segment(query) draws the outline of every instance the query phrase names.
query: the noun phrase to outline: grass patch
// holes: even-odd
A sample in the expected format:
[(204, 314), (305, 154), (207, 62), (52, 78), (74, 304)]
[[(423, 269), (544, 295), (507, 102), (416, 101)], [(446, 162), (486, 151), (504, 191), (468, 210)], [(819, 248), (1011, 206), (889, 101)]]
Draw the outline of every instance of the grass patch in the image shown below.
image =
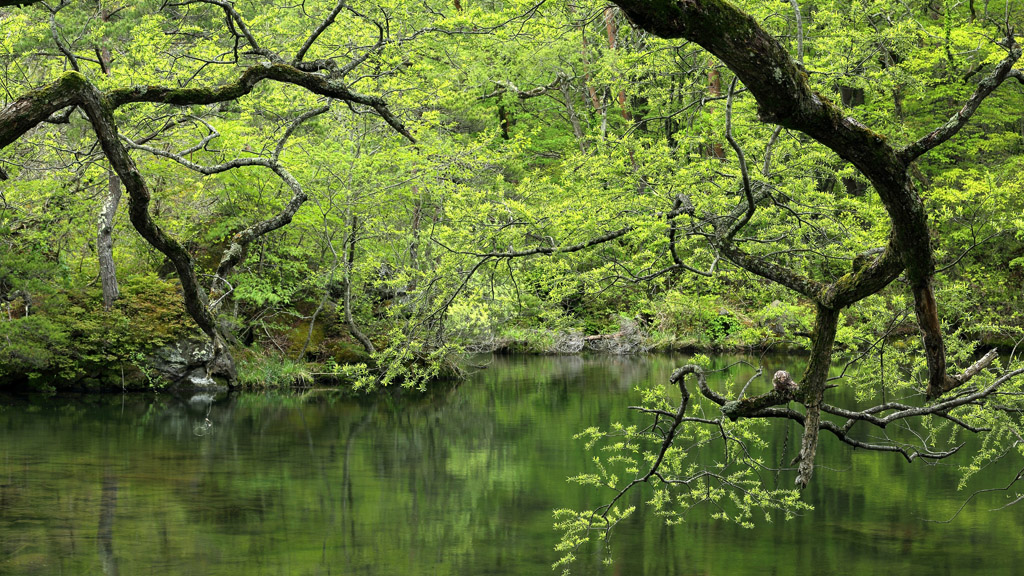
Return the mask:
[(247, 389), (274, 389), (298, 386), (307, 386), (313, 384), (314, 365), (303, 361), (297, 361), (277, 353), (246, 353), (236, 359), (238, 385)]

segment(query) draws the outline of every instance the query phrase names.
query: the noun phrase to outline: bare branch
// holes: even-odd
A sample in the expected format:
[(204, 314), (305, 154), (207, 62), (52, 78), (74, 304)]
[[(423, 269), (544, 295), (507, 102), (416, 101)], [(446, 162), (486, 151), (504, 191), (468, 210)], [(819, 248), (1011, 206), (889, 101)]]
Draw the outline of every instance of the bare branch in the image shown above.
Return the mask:
[[(357, 217), (353, 214), (350, 220), (350, 232), (347, 240), (348, 248), (346, 252), (343, 302), (344, 310), (344, 318), (349, 331), (361, 344), (369, 355), (376, 354), (376, 349), (371, 340), (360, 329), (353, 318), (351, 294), (352, 280), (352, 273), (357, 239), (358, 221)], [(333, 242), (330, 246), (333, 252)]]
[(271, 51), (261, 48), (259, 44), (248, 28), (243, 18), (234, 8), (233, 3), (223, 0), (187, 0), (176, 5), (189, 5), (195, 3), (211, 4), (219, 7), (224, 11), (230, 30), (235, 34), (244, 37), (246, 41), (249, 45), (253, 53), (258, 54), (267, 58), (274, 62), (282, 62), (281, 57)]
[(649, 470), (642, 476), (638, 476), (622, 489), (618, 493), (607, 505), (602, 507), (604, 511), (603, 517), (607, 519), (607, 514), (618, 500), (632, 489), (636, 485), (647, 482), (651, 477), (656, 476), (668, 450), (671, 446), (680, 426), (684, 420), (684, 412), (689, 402), (690, 396), (685, 384), (685, 375), (694, 374), (702, 388), (706, 387), (706, 378), (700, 366), (689, 364), (676, 369), (670, 377), (670, 382), (678, 385), (681, 395), (680, 404), (675, 413), (668, 416), (673, 420), (665, 433), (658, 453)]
[(505, 252), (475, 252), (454, 250), (442, 244), (437, 239), (432, 240), (453, 253), (476, 256), (483, 258), (516, 258), (542, 254), (548, 255), (577, 252), (593, 246), (599, 245), (624, 236), (632, 230), (632, 226), (628, 226), (614, 230), (580, 243), (568, 246), (543, 246), (521, 251), (510, 250)]
[(301, 62), (308, 51), (319, 37), (327, 28), (333, 24), (337, 16), (346, 5), (346, 0), (339, 0), (334, 8), (317, 28), (312, 32), (303, 45), (296, 54), (294, 60), (295, 63)]
[(679, 227), (675, 221), (676, 217), (682, 214), (694, 215), (694, 208), (688, 196), (680, 195), (675, 196), (673, 209), (666, 216), (670, 223), (668, 232), (669, 246), (670, 252), (674, 265), (656, 273), (648, 275), (645, 279), (650, 279), (675, 269), (682, 269), (701, 276), (712, 277), (720, 257), (716, 254), (714, 259), (707, 271), (702, 271), (692, 267), (683, 262), (677, 251), (677, 236)]
[(989, 365), (998, 355), (997, 349), (992, 349), (980, 359), (966, 369), (961, 375), (949, 376), (946, 380), (945, 385), (939, 389), (933, 389), (930, 382), (928, 392), (928, 396), (930, 399), (938, 397), (964, 384)]
[(730, 243), (718, 246), (721, 253), (732, 262), (738, 266), (797, 292), (816, 302), (820, 301), (825, 290), (826, 286), (817, 281), (797, 273), (792, 270), (753, 255), (749, 254)]
[(523, 90), (518, 87), (513, 83), (508, 81), (496, 80), (493, 81), (496, 86), (495, 90), (485, 95), (478, 98), (478, 100), (483, 100), (499, 96), (505, 93), (510, 92), (514, 94), (521, 100), (525, 100), (544, 95), (550, 91), (556, 90), (560, 89), (564, 82), (572, 81), (572, 79), (559, 74), (552, 82), (546, 85), (535, 87), (531, 89)]
[[(267, 168), (274, 172), (293, 192), (292, 198), (278, 213), (267, 219), (255, 223), (234, 235), (219, 264), (211, 289), (211, 300), (218, 305), (223, 298), (221, 294), (227, 284), (227, 278), (234, 269), (245, 260), (250, 244), (258, 238), (288, 224), (308, 198), (301, 185), (287, 169), (278, 161), (286, 141), (302, 123), (329, 110), (329, 105), (325, 105), (303, 113), (292, 122), (280, 139), (271, 158), (239, 158), (211, 166), (202, 165), (185, 158), (184, 154), (195, 152), (220, 135), (212, 125), (200, 120), (209, 129), (209, 134), (199, 145), (191, 147), (183, 154), (177, 154), (133, 142), (126, 137), (122, 137), (131, 147), (158, 156), (170, 159), (196, 172), (206, 175), (211, 175), (246, 166), (259, 166)], [(211, 304), (211, 309), (216, 310), (215, 306)]]
[(65, 45), (64, 41), (60, 38), (56, 21), (56, 15), (58, 11), (67, 5), (66, 2), (62, 2), (59, 6), (52, 11), (50, 17), (50, 26), (51, 36), (57, 47), (67, 59), (69, 64), (74, 71), (81, 72), (77, 57), (73, 53), (69, 47)]
[[(996, 393), (1002, 385), (1024, 372), (1023, 368), (1006, 373), (995, 380), (989, 386), (971, 393), (960, 395), (934, 404), (918, 407), (912, 407), (897, 403), (889, 403), (858, 411), (851, 411), (825, 404), (822, 405), (822, 411), (857, 421), (865, 421), (881, 428), (898, 420), (935, 414), (969, 429), (973, 428), (948, 413), (953, 409), (979, 401)], [(995, 349), (956, 377), (969, 379), (989, 364), (997, 355)], [(878, 417), (874, 414), (894, 410), (893, 414), (883, 417)], [(849, 421), (844, 428), (848, 430), (851, 425)], [(981, 431), (980, 427), (971, 431)]]
[(741, 172), (743, 190), (746, 200), (746, 209), (741, 218), (730, 226), (725, 235), (725, 242), (731, 241), (735, 234), (747, 224), (753, 216), (756, 209), (756, 203), (752, 192), (746, 160), (742, 149), (733, 137), (732, 130), (732, 110), (733, 96), (738, 78), (734, 77), (730, 85), (726, 107), (726, 139), (736, 153)]
[(802, 65), (803, 63), (804, 50), (803, 43), (804, 38), (802, 17), (798, 0), (790, 0), (790, 2), (794, 12), (797, 31), (797, 62)]
[[(934, 390), (947, 384), (945, 348), (933, 286), (935, 266), (926, 211), (908, 172), (908, 161), (920, 153), (913, 148), (900, 154), (884, 138), (813, 90), (801, 65), (790, 56), (789, 51), (752, 16), (724, 0), (688, 0), (684, 2), (647, 2), (639, 0), (614, 0), (636, 26), (664, 38), (682, 38), (696, 43), (723, 61), (756, 98), (760, 120), (803, 132), (851, 163), (872, 182), (892, 222), (893, 245), (905, 269), (923, 339), (929, 372), (930, 387)], [(749, 255), (739, 254), (731, 255), (722, 247), (723, 255), (751, 271), (773, 281), (783, 278), (786, 286), (815, 299), (805, 282), (794, 282), (785, 271), (763, 266), (746, 258), (744, 264), (736, 261)], [(998, 67), (1004, 72), (983, 85), (973, 102), (978, 102), (1011, 70), (1009, 64)], [(868, 278), (872, 284), (890, 276), (891, 267), (884, 267)], [(957, 120), (950, 129), (936, 133), (937, 138), (949, 138), (963, 123)], [(1021, 53), (1012, 40), (1008, 40), (1009, 60), (1015, 60)], [(968, 108), (963, 122), (973, 109)]]
[[(979, 490), (974, 492), (964, 500), (960, 507), (946, 520), (929, 520), (930, 522), (941, 523), (948, 523), (953, 521), (974, 498), (982, 494), (993, 492), (1003, 492), (1007, 491), (1012, 487), (1020, 480), (1024, 477), (1024, 469), (1021, 469), (1007, 485), (1001, 488), (991, 488)], [(1014, 502), (1019, 501), (1019, 496)]]
[(1004, 46), (1010, 53), (979, 84), (976, 90), (960, 110), (945, 124), (913, 143), (900, 150), (898, 154), (901, 161), (908, 164), (930, 150), (946, 141), (962, 129), (977, 110), (986, 97), (990, 94), (1010, 75), (1013, 66), (1021, 56), (1023, 50), (1010, 35), (1005, 41)]
[(298, 127), (305, 122), (310, 119), (327, 112), (330, 108), (329, 103), (322, 106), (303, 113), (294, 120), (288, 127), (285, 132), (279, 140), (276, 146), (272, 157), (275, 161), (279, 160), (281, 154), (286, 142)]

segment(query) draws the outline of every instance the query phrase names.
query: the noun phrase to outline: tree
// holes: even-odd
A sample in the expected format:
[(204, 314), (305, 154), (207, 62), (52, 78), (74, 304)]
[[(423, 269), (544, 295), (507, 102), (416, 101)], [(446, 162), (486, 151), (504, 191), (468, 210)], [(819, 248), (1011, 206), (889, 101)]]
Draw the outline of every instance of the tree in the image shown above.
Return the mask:
[[(225, 339), (223, 322), (237, 322), (240, 341), (251, 342), (257, 324), (282, 354), (306, 355), (324, 308), (339, 300), (345, 327), (371, 359), (337, 369), (363, 385), (424, 384), (453, 349), (515, 347), (517, 335), (551, 342), (545, 349), (566, 352), (641, 325), (664, 332), (683, 331), (672, 310), (685, 307), (705, 342), (717, 346), (739, 329), (749, 329), (753, 345), (807, 337), (810, 365), (798, 380), (781, 370), (764, 394), (709, 389), (696, 365), (680, 370), (671, 383), (677, 402), (650, 392), (640, 408), (656, 420), (653, 427), (625, 431), (639, 475), (615, 499), (643, 482), (719, 488), (765, 505), (796, 506), (793, 491), (765, 491), (744, 472), (682, 475), (680, 440), (752, 444), (758, 422), (780, 420), (803, 429), (796, 484), (810, 482), (821, 429), (849, 446), (899, 454), (909, 460), (946, 458), (957, 452), (959, 433), (1017, 430), (1011, 406), (994, 401), (1016, 390), (1017, 365), (975, 345), (981, 326), (999, 324), (992, 297), (977, 301), (965, 265), (1019, 260), (1012, 213), (1021, 203), (1004, 189), (1019, 183), (1020, 131), (999, 116), (1019, 112), (1020, 94), (1006, 86), (1022, 53), (1009, 18), (956, 6), (879, 0), (866, 15), (843, 0), (777, 6), (709, 0), (560, 5), (512, 2), (506, 7), (413, 3), (309, 5), (312, 12), (201, 0), (174, 6), (140, 4), (134, 45), (105, 59), (101, 50), (116, 29), (90, 38), (84, 24), (104, 21), (76, 3), (26, 17), (24, 45), (56, 45), (8, 66), (13, 101), (1, 112), (0, 147), (46, 137), (46, 123), (77, 107), (128, 191), (131, 220), (144, 239), (170, 258), (183, 284), (188, 311), (212, 340)], [(197, 191), (204, 206), (180, 217), (195, 240), (188, 249), (153, 223), (150, 182)], [(880, 376), (856, 382), (872, 407), (832, 406), (826, 399), (841, 354), (855, 367), (878, 358)], [(860, 431), (913, 422), (926, 432), (917, 438), (869, 440)], [(894, 344), (908, 296), (920, 342)], [(302, 344), (290, 351), (274, 338), (301, 323)], [(998, 260), (976, 249), (993, 237), (1007, 244)], [(274, 186), (244, 171), (250, 166), (276, 174)], [(416, 146), (400, 146), (373, 126), (399, 133)], [(984, 188), (992, 206), (972, 206), (971, 194)], [(953, 160), (970, 160), (974, 173), (950, 169)], [(67, 134), (84, 126), (77, 114), (68, 114)], [(779, 320), (759, 323), (739, 318), (741, 312)], [(288, 315), (275, 331), (262, 318)], [(200, 286), (205, 269), (214, 279), (209, 293)], [(696, 377), (699, 396), (683, 383)], [(1000, 14), (1018, 14), (1011, 1)]]
[[(991, 39), (964, 80), (954, 79), (946, 66), (938, 71), (939, 83), (974, 81), (973, 90), (948, 120), (913, 137), (905, 132), (888, 139), (827, 98), (819, 71), (804, 65), (805, 40), (799, 4), (793, 1), (794, 16), (787, 24), (794, 46), (786, 47), (755, 14), (762, 9), (750, 4), (711, 0), (650, 2), (623, 0), (615, 2), (637, 28), (665, 39), (683, 39), (698, 45), (723, 63), (734, 75), (727, 97), (724, 132), (739, 171), (735, 204), (700, 202), (690, 194), (677, 194), (672, 210), (667, 212), (672, 268), (708, 275), (677, 252), (678, 237), (701, 239), (721, 259), (753, 275), (790, 289), (815, 307), (807, 367), (799, 383), (781, 369), (773, 376), (774, 389), (757, 396), (733, 395), (708, 389), (700, 365), (686, 365), (671, 375), (682, 401), (674, 405), (652, 392), (638, 409), (654, 417), (651, 427), (619, 429), (616, 433), (587, 431), (592, 443), (608, 440), (637, 475), (596, 512), (563, 512), (564, 546), (570, 551), (589, 530), (608, 530), (624, 514), (616, 505), (635, 485), (656, 484), (655, 507), (669, 506), (668, 488), (681, 487), (680, 501), (693, 503), (691, 491), (735, 492), (739, 520), (747, 522), (752, 506), (768, 509), (793, 506), (788, 493), (765, 490), (756, 480), (742, 474), (729, 475), (712, 467), (686, 467), (682, 437), (700, 447), (717, 438), (743, 446), (754, 438), (746, 428), (727, 428), (726, 422), (741, 419), (787, 419), (803, 426), (796, 485), (801, 488), (810, 482), (821, 429), (854, 448), (901, 453), (907, 460), (949, 458), (961, 445), (935, 450), (923, 436), (918, 445), (889, 438), (872, 443), (850, 433), (861, 424), (879, 429), (911, 419), (938, 420), (972, 434), (1003, 426), (1018, 429), (999, 395), (1016, 395), (1014, 378), (1024, 371), (1019, 366), (989, 371), (998, 356), (996, 349), (971, 359), (975, 345), (957, 342), (956, 353), (966, 366), (956, 375), (949, 366), (947, 342), (935, 293), (935, 233), (916, 181), (922, 178), (917, 164), (931, 151), (963, 132), (989, 97), (1008, 79), (1024, 80), (1016, 65), (1021, 55), (1013, 19), (1019, 17), (1018, 7), (1008, 2), (1005, 12), (966, 24), (974, 34)], [(832, 406), (825, 400), (843, 311), (882, 292), (903, 274), (912, 299), (926, 364), (926, 384), (922, 390), (906, 383), (903, 394), (920, 395), (921, 404), (887, 400), (866, 408)], [(859, 243), (825, 233), (808, 245), (804, 229), (829, 230), (829, 220), (843, 226), (843, 209), (837, 197), (830, 211), (804, 201), (800, 212), (787, 206), (793, 185), (771, 178), (773, 150), (783, 129), (808, 137), (854, 167), (881, 201), (888, 221), (884, 245), (857, 249), (846, 258), (847, 270), (837, 268), (837, 249), (849, 250)], [(752, 95), (760, 122), (777, 125), (764, 145), (764, 166), (759, 175), (751, 169), (735, 131), (734, 103), (742, 96)], [(894, 46), (899, 23), (872, 22), (873, 27), (889, 27), (889, 44), (880, 41), (882, 66), (891, 68), (905, 47)], [(686, 414), (694, 406), (684, 381), (691, 374), (702, 397), (723, 414), (717, 417), (699, 406), (695, 415)], [(609, 483), (614, 476), (603, 471), (582, 480), (597, 485)], [(897, 86), (892, 104), (902, 116), (905, 96)], [(827, 71), (829, 54), (814, 54), (813, 61)], [(889, 337), (886, 331), (864, 354), (871, 353)], [(977, 238), (960, 247), (967, 253), (977, 246)], [(788, 407), (793, 401), (805, 406), (803, 414)], [(943, 46), (953, 60), (949, 32)], [(944, 6), (947, 29), (953, 8)], [(692, 430), (704, 426), (713, 428), (702, 435)], [(914, 22), (908, 11), (896, 18)], [(688, 225), (674, 222), (679, 216), (689, 219)], [(834, 8), (814, 3), (823, 12)], [(982, 385), (972, 380), (985, 373)], [(817, 253), (819, 263), (807, 262)], [(841, 424), (822, 415), (838, 417)]]
[[(822, 404), (840, 310), (884, 288), (904, 269), (910, 284), (929, 368), (927, 398), (934, 399), (961, 386), (993, 360), (996, 354), (988, 354), (957, 377), (947, 373), (945, 349), (933, 287), (935, 268), (925, 207), (914, 186), (909, 165), (925, 153), (954, 136), (968, 122), (983, 100), (1009, 76), (1022, 51), (1008, 22), (1000, 45), (1009, 53), (983, 80), (963, 108), (950, 121), (905, 147), (898, 148), (812, 91), (805, 74), (789, 52), (751, 17), (726, 2), (688, 4), (624, 2), (620, 5), (635, 24), (662, 37), (684, 37), (699, 44), (728, 65), (757, 99), (760, 119), (807, 134), (855, 166), (871, 183), (884, 204), (892, 224), (889, 244), (878, 254), (863, 254), (867, 262), (830, 285), (818, 283), (737, 250), (732, 240), (754, 214), (757, 204), (741, 150), (727, 130), (727, 137), (736, 152), (744, 174), (745, 211), (723, 221), (718, 221), (713, 242), (725, 257), (749, 271), (785, 286), (816, 302), (817, 310), (810, 361), (799, 390), (807, 410), (798, 484), (806, 485), (812, 473)], [(729, 406), (729, 417), (756, 416), (766, 405), (759, 400)], [(782, 398), (764, 399), (768, 405), (781, 403)], [(757, 47), (752, 56), (747, 47)]]
[[(188, 250), (155, 222), (150, 213), (151, 191), (122, 138), (114, 114), (120, 108), (139, 103), (163, 104), (179, 107), (207, 106), (234, 101), (251, 93), (265, 80), (301, 87), (312, 94), (372, 110), (401, 135), (413, 142), (412, 135), (389, 109), (382, 98), (354, 91), (345, 78), (395, 40), (386, 35), (386, 27), (340, 1), (322, 11), (318, 25), (305, 36), (301, 45), (283, 46), (294, 54), (286, 60), (281, 50), (266, 47), (250, 29), (246, 19), (228, 2), (204, 0), (157, 8), (174, 12), (168, 17), (198, 24), (209, 21), (213, 10), (221, 13), (227, 34), (220, 43), (223, 51), (218, 57), (191, 56), (201, 63), (182, 84), (189, 84), (208, 66), (221, 69), (209, 87), (175, 87), (173, 78), (162, 79), (168, 83), (99, 89), (96, 79), (84, 73), (74, 45), (68, 46), (60, 38), (55, 15), (69, 3), (64, 2), (50, 12), (52, 37), (72, 70), (15, 99), (0, 112), (0, 149), (5, 148), (42, 123), (66, 121), (73, 109), (80, 109), (86, 116), (109, 163), (129, 194), (129, 218), (140, 235), (170, 260), (181, 283), (187, 311), (214, 345), (214, 358), (209, 367), (210, 372), (233, 378), (233, 361), (215, 320), (215, 313), (197, 275), (196, 266)], [(285, 133), (269, 160), (240, 159), (207, 169), (190, 162), (186, 166), (208, 174), (251, 165), (267, 166), (285, 180), (294, 192), (293, 198), (279, 213), (238, 233), (224, 254), (213, 285), (214, 309), (219, 300), (228, 273), (245, 259), (248, 245), (256, 238), (287, 224), (306, 198), (297, 181), (278, 162), (285, 140), (302, 121), (327, 110), (323, 108), (300, 116)], [(373, 25), (377, 33), (376, 42), (347, 54), (331, 54), (323, 58), (306, 59), (317, 52), (317, 42), (330, 30), (343, 11), (361, 24)], [(116, 65), (97, 47), (100, 72), (108, 75)], [(204, 148), (210, 137), (185, 152), (190, 154)], [(104, 214), (116, 211), (117, 201), (108, 201)], [(144, 5), (136, 8), (144, 16), (154, 17)], [(173, 128), (177, 121), (157, 128), (157, 133)], [(80, 26), (88, 26), (95, 15), (86, 15)], [(101, 19), (106, 23), (110, 15), (101, 9)], [(182, 155), (169, 154), (174, 160), (185, 161)], [(188, 36), (180, 29), (171, 35)], [(101, 234), (108, 217), (102, 217)], [(0, 168), (0, 179), (9, 178)], [(138, 149), (144, 145), (127, 142)]]

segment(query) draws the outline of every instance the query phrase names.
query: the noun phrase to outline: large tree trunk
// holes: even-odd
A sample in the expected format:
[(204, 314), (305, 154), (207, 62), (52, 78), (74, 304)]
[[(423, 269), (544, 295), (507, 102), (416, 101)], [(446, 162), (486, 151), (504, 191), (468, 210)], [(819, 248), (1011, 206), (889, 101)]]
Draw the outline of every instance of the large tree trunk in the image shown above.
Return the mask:
[(113, 223), (122, 193), (119, 177), (111, 169), (108, 173), (108, 191), (104, 198), (98, 220), (97, 247), (97, 255), (99, 263), (99, 271), (103, 297), (104, 309), (109, 311), (113, 304), (119, 297), (119, 288), (116, 275), (116, 268), (113, 257)]
[[(234, 363), (226, 344), (216, 328), (214, 318), (207, 308), (205, 293), (200, 288), (191, 256), (178, 242), (166, 234), (151, 218), (148, 211), (151, 195), (145, 182), (119, 136), (111, 110), (112, 102), (106, 98), (81, 73), (67, 72), (56, 81), (30, 92), (0, 111), (0, 149), (9, 144), (56, 112), (73, 105), (79, 106), (87, 115), (107, 158), (129, 196), (129, 218), (135, 228), (147, 242), (166, 256), (173, 264), (181, 283), (186, 310), (212, 343), (214, 355), (207, 367), (210, 376), (222, 376), (233, 382), (235, 378)], [(0, 173), (0, 179), (6, 178), (6, 174)]]
[[(234, 365), (227, 347), (216, 326), (214, 315), (208, 310), (206, 295), (200, 288), (191, 256), (178, 242), (166, 234), (150, 217), (148, 210), (151, 197), (145, 182), (119, 137), (112, 110), (129, 103), (149, 102), (183, 106), (203, 105), (235, 100), (249, 93), (262, 81), (270, 80), (302, 87), (315, 94), (371, 108), (392, 128), (411, 142), (417, 141), (389, 108), (384, 98), (359, 93), (347, 84), (325, 74), (320, 64), (301, 61), (301, 56), (343, 7), (339, 4), (335, 11), (309, 39), (291, 64), (257, 45), (254, 39), (246, 32), (247, 41), (256, 53), (270, 58), (272, 62), (246, 68), (235, 79), (213, 87), (134, 86), (115, 89), (103, 94), (79, 72), (68, 72), (51, 82), (26, 93), (0, 111), (0, 150), (59, 112), (75, 105), (86, 112), (106, 156), (129, 196), (129, 219), (140, 235), (172, 262), (181, 283), (186, 310), (213, 344), (214, 358), (207, 366), (209, 373), (234, 380)], [(251, 230), (254, 235), (288, 221), (295, 205), (305, 200), (299, 188), (296, 193), (286, 210)], [(241, 238), (219, 270), (219, 277), (244, 258), (246, 238)], [(230, 26), (242, 20), (225, 4)], [(101, 66), (109, 65), (109, 55), (100, 50), (99, 59)], [(286, 171), (274, 170), (292, 186)], [(349, 65), (358, 66), (366, 57), (354, 59)], [(74, 64), (76, 58), (67, 50), (62, 50)], [(0, 166), (0, 181), (9, 177)], [(34, 3), (29, 0), (12, 3), (17, 5)]]
[[(113, 223), (120, 200), (122, 192), (119, 178), (113, 170), (107, 170), (108, 190), (103, 202), (98, 221), (97, 244), (97, 254), (99, 265), (99, 271), (105, 310), (109, 311), (113, 304), (119, 297), (119, 288), (116, 275), (116, 268), (113, 257)], [(112, 59), (110, 49), (104, 46), (96, 48), (96, 53), (102, 70), (106, 75), (110, 76)], [(108, 10), (101, 6), (100, 14), (102, 22), (108, 22), (111, 18)]]

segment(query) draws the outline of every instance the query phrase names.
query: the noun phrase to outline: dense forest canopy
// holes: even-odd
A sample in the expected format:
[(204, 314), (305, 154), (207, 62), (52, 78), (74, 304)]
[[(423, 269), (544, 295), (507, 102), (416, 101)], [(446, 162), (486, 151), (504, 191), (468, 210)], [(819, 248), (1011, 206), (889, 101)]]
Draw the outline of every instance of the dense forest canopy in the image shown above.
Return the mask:
[[(782, 349), (810, 354), (804, 373), (775, 372), (772, 384), (740, 383), (737, 390), (711, 390), (698, 363), (681, 368), (664, 389), (644, 390), (642, 410), (654, 418), (651, 427), (587, 431), (590, 446), (611, 450), (597, 471), (579, 480), (620, 489), (601, 513), (562, 511), (567, 550), (628, 512), (614, 505), (636, 483), (655, 485), (657, 506), (672, 518), (699, 500), (721, 502), (724, 515), (748, 523), (755, 508), (798, 508), (795, 491), (766, 489), (758, 479), (757, 428), (773, 420), (802, 427), (796, 484), (810, 482), (820, 430), (850, 446), (933, 460), (956, 455), (966, 435), (982, 433), (985, 448), (961, 459), (966, 474), (1020, 446), (1018, 344), (1022, 337), (1024, 80), (1019, 33), (1024, 7), (1019, 1), (881, 0), (530, 2), (258, 2), (210, 0), (120, 2), (114, 1), (0, 2), (0, 99), (0, 381), (52, 387), (153, 376), (151, 359), (158, 349), (201, 333), (210, 343), (206, 374), (251, 383), (273, 372), (302, 376), (312, 371), (355, 387), (420, 386), (458, 368), (465, 352), (508, 350), (575, 354), (585, 348), (624, 353), (658, 349)], [(861, 405), (832, 406), (827, 393), (832, 386), (854, 387)], [(732, 458), (700, 459), (700, 449), (714, 446)]]

